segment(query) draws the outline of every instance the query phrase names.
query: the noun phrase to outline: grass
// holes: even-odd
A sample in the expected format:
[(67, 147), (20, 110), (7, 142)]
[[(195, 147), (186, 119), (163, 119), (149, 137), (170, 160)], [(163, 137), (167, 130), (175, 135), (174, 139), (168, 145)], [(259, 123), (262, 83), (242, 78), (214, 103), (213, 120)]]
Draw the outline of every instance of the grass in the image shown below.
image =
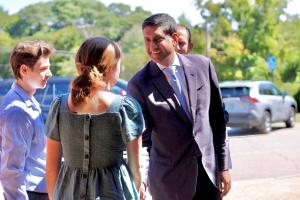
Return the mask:
[(300, 122), (300, 113), (297, 113), (296, 116), (296, 122)]

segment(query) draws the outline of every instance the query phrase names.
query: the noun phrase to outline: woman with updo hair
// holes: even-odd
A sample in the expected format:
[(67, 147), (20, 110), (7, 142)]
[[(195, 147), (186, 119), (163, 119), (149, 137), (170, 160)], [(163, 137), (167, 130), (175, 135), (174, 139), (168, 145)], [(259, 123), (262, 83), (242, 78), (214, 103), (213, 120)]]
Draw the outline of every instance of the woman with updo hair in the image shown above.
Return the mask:
[[(94, 200), (134, 200), (139, 198), (139, 191), (141, 184), (140, 161), (141, 139), (143, 124), (141, 109), (136, 100), (130, 97), (113, 94), (110, 90), (119, 77), (120, 70), (121, 52), (119, 46), (111, 40), (101, 37), (93, 37), (85, 41), (78, 50), (75, 61), (77, 70), (79, 75), (72, 81), (70, 93), (59, 97), (52, 103), (48, 118), (46, 123), (47, 143), (46, 178), (49, 197), (54, 200), (75, 200), (79, 199)], [(128, 162), (123, 159), (123, 150), (127, 150)]]

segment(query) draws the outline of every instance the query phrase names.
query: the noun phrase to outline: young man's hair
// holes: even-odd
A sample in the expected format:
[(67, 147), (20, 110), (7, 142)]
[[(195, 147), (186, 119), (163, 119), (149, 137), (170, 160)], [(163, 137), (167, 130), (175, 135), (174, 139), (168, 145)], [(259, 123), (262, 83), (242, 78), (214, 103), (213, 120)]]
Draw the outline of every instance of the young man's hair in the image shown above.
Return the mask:
[(10, 57), (10, 64), (12, 68), (14, 75), (16, 79), (21, 78), (22, 78), (20, 72), (20, 66), (24, 64), (25, 65), (31, 68), (32, 68), (41, 57), (47, 57), (52, 55), (55, 51), (54, 47), (47, 43), (43, 41), (24, 41), (26, 42), (21, 42), (16, 45), (12, 51)]
[(180, 24), (178, 24), (176, 28), (178, 32), (180, 28), (181, 29), (185, 29), (187, 31), (188, 35), (188, 43), (191, 44), (192, 42), (192, 34), (190, 28), (187, 27), (187, 26)]
[(151, 16), (145, 19), (142, 25), (142, 27), (143, 31), (145, 27), (148, 26), (159, 26), (164, 27), (164, 32), (169, 35), (171, 35), (176, 32), (176, 22), (174, 19), (174, 18), (167, 14), (163, 13), (159, 13)]

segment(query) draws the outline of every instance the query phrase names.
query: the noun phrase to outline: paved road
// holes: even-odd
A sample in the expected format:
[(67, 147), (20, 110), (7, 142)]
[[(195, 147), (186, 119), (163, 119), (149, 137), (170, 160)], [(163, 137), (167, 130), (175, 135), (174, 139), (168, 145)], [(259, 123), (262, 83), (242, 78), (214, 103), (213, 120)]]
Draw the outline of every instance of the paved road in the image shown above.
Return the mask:
[[(274, 130), (269, 134), (259, 134), (252, 130), (236, 130), (236, 129), (229, 131), (230, 143), (233, 165), (232, 175), (233, 181), (232, 189), (228, 195), (223, 200), (300, 200), (300, 123), (297, 123), (296, 127), (291, 129), (282, 128), (282, 124), (274, 125)], [(1, 193), (1, 186), (0, 188), (0, 195)], [(0, 200), (2, 200), (1, 195), (0, 196)]]
[(300, 123), (297, 123), (295, 128), (289, 129), (282, 128), (284, 124), (276, 124), (273, 131), (269, 134), (259, 134), (251, 130), (232, 130), (229, 132), (230, 138), (230, 142), (233, 164), (233, 170), (231, 171), (233, 179), (233, 184), (232, 189), (224, 200), (300, 200)]

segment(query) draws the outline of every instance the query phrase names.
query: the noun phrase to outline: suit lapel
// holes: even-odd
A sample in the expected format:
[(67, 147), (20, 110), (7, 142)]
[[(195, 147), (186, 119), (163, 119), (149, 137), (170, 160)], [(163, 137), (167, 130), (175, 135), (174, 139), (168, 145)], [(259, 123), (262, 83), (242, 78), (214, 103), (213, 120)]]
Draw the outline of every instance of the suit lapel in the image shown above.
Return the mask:
[(163, 97), (168, 103), (173, 110), (188, 124), (191, 125), (191, 123), (187, 116), (185, 112), (178, 102), (178, 100), (172, 88), (168, 83), (164, 75), (155, 63), (151, 61), (150, 64), (150, 72), (152, 76), (153, 77), (152, 82), (155, 87)]
[(194, 122), (196, 110), (197, 97), (196, 99), (196, 89), (197, 81), (196, 70), (192, 63), (183, 56), (179, 54), (177, 54), (182, 65), (184, 70), (185, 76), (187, 83), (187, 87), (189, 98), (189, 103), (192, 115), (192, 118)]

